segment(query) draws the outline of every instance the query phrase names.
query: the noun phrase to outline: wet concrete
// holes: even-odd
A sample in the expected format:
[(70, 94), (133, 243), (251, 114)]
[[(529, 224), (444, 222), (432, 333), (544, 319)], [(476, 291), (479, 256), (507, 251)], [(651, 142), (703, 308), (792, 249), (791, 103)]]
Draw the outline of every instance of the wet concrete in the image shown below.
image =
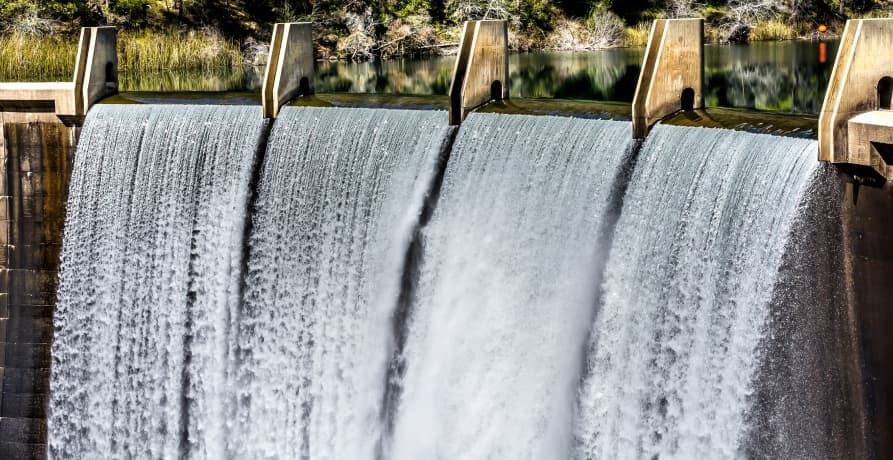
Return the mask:
[(48, 398), (55, 295), (64, 222), (64, 209), (78, 127), (64, 125), (51, 117), (37, 117), (4, 113), (3, 117), (2, 156), (0, 175), (0, 296), (0, 346), (2, 385), (0, 392), (0, 458), (41, 459), (46, 457)]
[(893, 227), (893, 184), (887, 183), (880, 187), (870, 187), (856, 184), (842, 172), (841, 176), (846, 182), (842, 205), (847, 298), (847, 303), (855, 322), (853, 326), (859, 339), (862, 366), (868, 448), (871, 458), (881, 459), (893, 457), (893, 374), (893, 336), (890, 332), (890, 325), (893, 321), (893, 239), (890, 234)]

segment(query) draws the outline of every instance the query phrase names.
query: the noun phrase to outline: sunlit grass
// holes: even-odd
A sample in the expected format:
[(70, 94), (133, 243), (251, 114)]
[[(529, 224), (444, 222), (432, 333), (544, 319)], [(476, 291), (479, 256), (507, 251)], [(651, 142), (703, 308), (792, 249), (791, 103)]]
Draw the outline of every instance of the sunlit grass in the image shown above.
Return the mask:
[(647, 43), (650, 34), (651, 24), (646, 22), (637, 24), (635, 27), (627, 27), (625, 30), (625, 38), (626, 46), (631, 47), (645, 47)]
[(749, 36), (749, 40), (754, 41), (789, 40), (797, 37), (797, 31), (794, 27), (779, 20), (770, 20), (757, 23), (750, 31)]
[[(242, 66), (243, 56), (238, 43), (227, 39), (215, 32), (205, 30), (180, 32), (175, 30), (159, 31), (119, 31), (118, 45), (119, 65), (123, 72), (199, 71)], [(77, 49), (78, 37), (69, 35), (52, 35), (40, 36), (12, 33), (0, 35), (0, 81), (66, 81), (72, 79)]]
[(161, 32), (145, 30), (133, 32), (122, 32), (119, 41), (119, 66), (124, 70), (154, 71), (171, 70), (206, 70), (222, 67), (232, 67), (242, 65), (243, 58), (238, 43), (227, 39), (218, 33), (210, 30), (184, 31), (169, 30)]
[(0, 81), (14, 81), (18, 80), (29, 81), (69, 80), (73, 78), (74, 63), (77, 51), (77, 38), (66, 36), (54, 36), (36, 37), (31, 35), (16, 33), (0, 35)]

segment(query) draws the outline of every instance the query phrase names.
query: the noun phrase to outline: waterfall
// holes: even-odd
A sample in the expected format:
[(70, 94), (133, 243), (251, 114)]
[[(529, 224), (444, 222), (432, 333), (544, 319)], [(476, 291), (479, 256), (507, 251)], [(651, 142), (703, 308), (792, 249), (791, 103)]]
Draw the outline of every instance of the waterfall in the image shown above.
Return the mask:
[(581, 390), (576, 428), (578, 458), (742, 458), (756, 374), (763, 358), (760, 345), (768, 331), (774, 289), (785, 249), (794, 237), (791, 230), (801, 212), (805, 194), (817, 178), (816, 142), (712, 129), (657, 126), (649, 135), (630, 183), (607, 264), (604, 294), (591, 337), (589, 363)]
[(853, 453), (861, 420), (849, 410), (861, 401), (846, 370), (853, 364), (842, 279), (843, 250), (823, 240), (841, 241), (840, 190), (831, 169), (817, 165), (815, 141), (710, 129), (657, 125), (642, 146), (632, 141), (629, 122), (473, 112), (456, 132), (443, 112), (354, 108), (284, 107), (271, 130), (256, 106), (100, 106), (93, 107), (83, 127), (70, 185), (52, 351), (49, 452), (52, 458), (234, 458), (369, 459), (465, 458), (532, 459), (831, 457)]
[(404, 260), (451, 131), (444, 112), (357, 109), (285, 108), (273, 128), (260, 181), (253, 226), (240, 337), (241, 345), (239, 431), (234, 434), (235, 456), (243, 458), (373, 459), (379, 451), (386, 418), (384, 403), (388, 363), (395, 348), (393, 319), (400, 292)]
[(49, 452), (54, 458), (176, 458), (182, 456), (221, 458), (228, 436), (229, 404), (227, 382), (234, 363), (230, 330), (237, 315), (247, 201), (255, 154), (264, 123), (258, 107), (164, 106), (127, 106), (99, 105), (89, 112), (79, 141), (70, 186), (52, 352)]
[(431, 458), (568, 458), (571, 442), (572, 413), (593, 306), (594, 280), (604, 255), (597, 252), (598, 233), (608, 209), (614, 181), (631, 147), (630, 123), (540, 116), (472, 114), (464, 123), (455, 142), (433, 218), (423, 233), (423, 259), (411, 310), (404, 358), (407, 365), (389, 458), (402, 459)]

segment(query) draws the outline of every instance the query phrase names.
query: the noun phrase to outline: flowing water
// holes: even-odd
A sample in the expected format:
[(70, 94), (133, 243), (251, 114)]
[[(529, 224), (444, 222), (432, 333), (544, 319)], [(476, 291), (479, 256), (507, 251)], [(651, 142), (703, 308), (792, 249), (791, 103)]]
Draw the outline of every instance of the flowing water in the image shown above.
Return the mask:
[(407, 365), (389, 459), (435, 458), (567, 458), (570, 449), (572, 415), (583, 352), (594, 305), (595, 280), (604, 255), (597, 250), (598, 235), (609, 209), (616, 176), (631, 147), (630, 123), (566, 118), (487, 114), (472, 114), (463, 125), (452, 151), (437, 207), (423, 234), (424, 253), (409, 323), (404, 359)]
[(263, 123), (259, 107), (97, 106), (90, 111), (78, 147), (70, 190), (55, 321), (49, 427), (50, 454), (56, 458), (173, 458), (186, 455), (220, 459), (228, 434), (228, 378), (234, 362), (230, 330), (238, 307), (244, 231), (250, 178)]
[(592, 333), (587, 374), (581, 390), (576, 431), (579, 458), (743, 458), (742, 440), (748, 433), (747, 417), (755, 384), (754, 377), (763, 358), (759, 351), (771, 314), (773, 289), (779, 276), (779, 267), (806, 192), (817, 174), (816, 142), (720, 130), (659, 126), (648, 136), (628, 190), (607, 265), (602, 305)]
[(234, 434), (234, 453), (241, 458), (375, 458), (383, 434), (387, 367), (395, 346), (393, 318), (398, 304), (404, 260), (450, 133), (445, 112), (352, 109), (286, 108), (278, 119), (271, 136), (258, 192), (241, 329), (242, 363), (239, 374), (241, 430)]
[[(847, 379), (822, 364), (849, 353), (836, 305), (843, 290), (833, 276), (841, 262), (830, 245), (812, 243), (840, 232), (834, 177), (815, 162), (816, 142), (712, 129), (657, 126), (641, 148), (632, 142), (629, 122), (472, 113), (456, 135), (442, 111), (285, 107), (269, 133), (256, 106), (99, 106), (92, 109), (81, 134), (71, 183), (55, 323), (49, 428), (51, 457), (80, 458), (525, 459), (818, 457), (849, 451), (827, 435), (850, 405), (834, 395)], [(832, 337), (834, 344), (818, 343), (811, 336)]]

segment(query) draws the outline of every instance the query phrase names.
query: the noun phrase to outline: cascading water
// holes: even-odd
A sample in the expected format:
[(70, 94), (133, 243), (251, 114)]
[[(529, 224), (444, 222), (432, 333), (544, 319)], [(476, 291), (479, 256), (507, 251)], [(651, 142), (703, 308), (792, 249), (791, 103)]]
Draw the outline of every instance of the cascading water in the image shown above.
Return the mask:
[(603, 301), (592, 332), (589, 364), (581, 391), (576, 428), (577, 457), (591, 459), (614, 458), (743, 458), (754, 379), (762, 359), (759, 346), (768, 332), (774, 289), (784, 253), (807, 190), (817, 179), (816, 142), (720, 130), (659, 126), (650, 133), (629, 186), (606, 268)]
[(234, 433), (234, 454), (240, 458), (334, 458), (353, 459), (376, 458), (384, 431), (386, 379), (389, 359), (395, 346), (393, 317), (398, 301), (404, 260), (451, 131), (444, 112), (357, 109), (285, 108), (273, 129), (260, 181), (253, 226), (241, 328), (240, 407), (237, 421), (243, 428)]
[(228, 379), (234, 360), (230, 330), (237, 312), (248, 194), (257, 145), (264, 128), (259, 107), (116, 106), (104, 105), (92, 108), (80, 137), (70, 189), (55, 322), (49, 426), (50, 456), (57, 458), (221, 458), (228, 436)]
[[(852, 354), (836, 308), (841, 290), (833, 248), (807, 257), (812, 240), (841, 231), (830, 206), (838, 202), (836, 182), (814, 162), (816, 142), (719, 130), (657, 126), (648, 137), (624, 195), (636, 151), (626, 122), (475, 113), (457, 134), (445, 172), (441, 169), (453, 136), (443, 112), (285, 107), (272, 130), (252, 206), (249, 198), (259, 141), (267, 133), (257, 107), (97, 106), (91, 111), (81, 136), (71, 186), (56, 317), (49, 427), (50, 455), (57, 458), (338, 458), (361, 459), (470, 458), (725, 458), (771, 456), (814, 458), (831, 451), (847, 453), (859, 439), (826, 439), (853, 403), (839, 396), (829, 411), (820, 408), (848, 380), (817, 363)], [(837, 341), (833, 346), (809, 342), (810, 331)], [(819, 271), (821, 289), (801, 295)], [(798, 324), (794, 315), (810, 316), (810, 323)]]
[(413, 300), (404, 355), (406, 366), (396, 423), (386, 458), (405, 459), (430, 458), (568, 458), (571, 442), (572, 415), (589, 324), (592, 320), (594, 285), (602, 255), (597, 252), (598, 233), (609, 210), (615, 180), (631, 147), (629, 123), (565, 118), (486, 114), (472, 114), (463, 124), (453, 149), (433, 218), (423, 233), (423, 259)]

